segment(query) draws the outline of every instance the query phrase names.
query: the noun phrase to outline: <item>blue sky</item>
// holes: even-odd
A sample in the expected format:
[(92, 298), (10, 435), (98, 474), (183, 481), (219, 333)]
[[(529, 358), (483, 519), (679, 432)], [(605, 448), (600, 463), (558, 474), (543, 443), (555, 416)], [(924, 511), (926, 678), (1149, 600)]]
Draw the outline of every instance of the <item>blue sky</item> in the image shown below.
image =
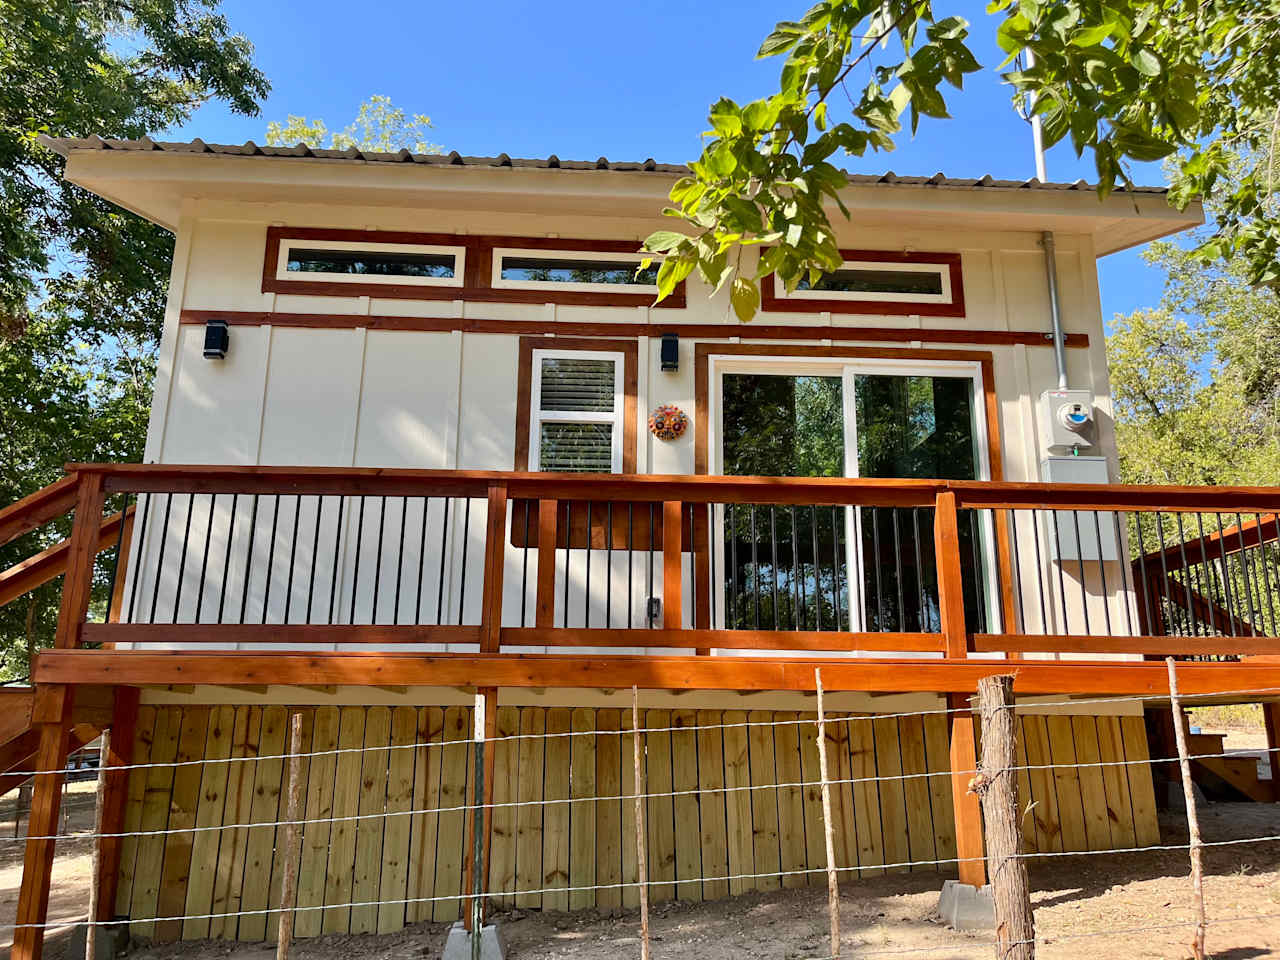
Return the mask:
[[(355, 17), (350, 0), (223, 0), (231, 25), (255, 43), (258, 63), (274, 86), (259, 118), (236, 117), (220, 104), (206, 105), (186, 126), (165, 135), (219, 142), (264, 141), (266, 123), (291, 113), (324, 119), (332, 130), (347, 125), (369, 94), (386, 94), (400, 107), (432, 117), (435, 142), (464, 154), (595, 159), (685, 161), (696, 157), (709, 103), (724, 94), (742, 103), (769, 92), (782, 61), (753, 59), (756, 48), (778, 19), (796, 19), (807, 7), (806, 0), (715, 0), (708, 2), (649, 0), (640, 4), (563, 0), (553, 4), (495, 0), (482, 4), (418, 0), (363, 0)], [(1022, 178), (1034, 175), (1030, 128), (1011, 109), (1008, 92), (992, 69), (1003, 59), (993, 40), (995, 20), (983, 12), (984, 3), (962, 0), (939, 13), (959, 12), (972, 22), (973, 48), (985, 70), (949, 96), (953, 120), (923, 121), (918, 136), (901, 135), (895, 152), (848, 160), (846, 167), (858, 172), (910, 174)], [(1157, 303), (1164, 277), (1130, 250), (1101, 261), (1103, 317)], [(1062, 145), (1048, 155), (1050, 180), (1093, 179), (1091, 158), (1078, 159)], [(1148, 166), (1137, 179), (1160, 183), (1159, 167)]]

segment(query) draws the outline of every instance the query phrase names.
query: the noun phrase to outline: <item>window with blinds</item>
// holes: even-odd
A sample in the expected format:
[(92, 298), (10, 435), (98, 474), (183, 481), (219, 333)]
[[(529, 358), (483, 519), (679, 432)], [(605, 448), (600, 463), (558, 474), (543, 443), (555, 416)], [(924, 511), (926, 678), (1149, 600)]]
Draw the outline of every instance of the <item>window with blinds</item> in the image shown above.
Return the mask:
[(622, 354), (581, 351), (566, 353), (533, 351), (534, 377), (531, 404), (530, 464), (542, 472), (619, 472), (621, 467), (622, 399), (619, 395), (622, 364)]

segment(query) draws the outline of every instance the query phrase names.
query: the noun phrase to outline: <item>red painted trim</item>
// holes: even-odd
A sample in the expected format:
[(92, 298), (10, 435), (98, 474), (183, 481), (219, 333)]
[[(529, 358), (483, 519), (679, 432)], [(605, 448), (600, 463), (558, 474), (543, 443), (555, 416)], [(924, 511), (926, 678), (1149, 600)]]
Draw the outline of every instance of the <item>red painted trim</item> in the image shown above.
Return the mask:
[(961, 256), (955, 253), (929, 252), (901, 252), (876, 250), (841, 249), (840, 253), (845, 261), (866, 261), (884, 263), (936, 264), (948, 267), (953, 301), (947, 304), (923, 302), (888, 302), (877, 300), (855, 300), (844, 298), (831, 299), (780, 297), (775, 292), (774, 274), (762, 278), (762, 311), (768, 312), (865, 314), (952, 317), (965, 317), (965, 302)]

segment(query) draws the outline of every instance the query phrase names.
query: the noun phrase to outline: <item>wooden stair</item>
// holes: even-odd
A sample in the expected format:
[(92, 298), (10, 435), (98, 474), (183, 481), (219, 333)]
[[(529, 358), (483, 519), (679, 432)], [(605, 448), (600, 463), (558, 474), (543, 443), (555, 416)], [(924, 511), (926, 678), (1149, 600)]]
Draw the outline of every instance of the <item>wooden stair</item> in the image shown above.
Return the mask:
[(1230, 798), (1233, 793), (1244, 799), (1260, 802), (1271, 802), (1277, 799), (1274, 789), (1275, 779), (1262, 779), (1259, 774), (1257, 753), (1244, 752), (1222, 756), (1203, 756), (1225, 753), (1225, 734), (1209, 733), (1189, 733), (1188, 748), (1192, 757), (1201, 756), (1191, 761), (1192, 778), (1207, 793), (1218, 798)]
[[(28, 774), (34, 767), (39, 747), (39, 732), (32, 728), (31, 719), (35, 691), (29, 687), (0, 687), (0, 797), (29, 780)], [(101, 700), (101, 696), (92, 696), (77, 704), (74, 708), (68, 753), (73, 753), (97, 738), (110, 718), (109, 710)]]

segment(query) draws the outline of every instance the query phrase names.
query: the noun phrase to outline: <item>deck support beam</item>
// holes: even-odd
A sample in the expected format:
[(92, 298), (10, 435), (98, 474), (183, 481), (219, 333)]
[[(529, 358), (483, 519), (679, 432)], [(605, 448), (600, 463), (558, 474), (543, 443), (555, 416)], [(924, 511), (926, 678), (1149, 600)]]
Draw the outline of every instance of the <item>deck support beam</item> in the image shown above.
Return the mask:
[[(102, 833), (115, 834), (122, 832), (130, 771), (121, 768), (132, 765), (140, 692), (137, 687), (116, 687), (114, 712), (110, 727), (109, 753), (99, 761), (107, 767), (102, 818)], [(105, 922), (114, 920), (122, 837), (104, 836), (98, 842), (98, 908), (95, 920)]]

